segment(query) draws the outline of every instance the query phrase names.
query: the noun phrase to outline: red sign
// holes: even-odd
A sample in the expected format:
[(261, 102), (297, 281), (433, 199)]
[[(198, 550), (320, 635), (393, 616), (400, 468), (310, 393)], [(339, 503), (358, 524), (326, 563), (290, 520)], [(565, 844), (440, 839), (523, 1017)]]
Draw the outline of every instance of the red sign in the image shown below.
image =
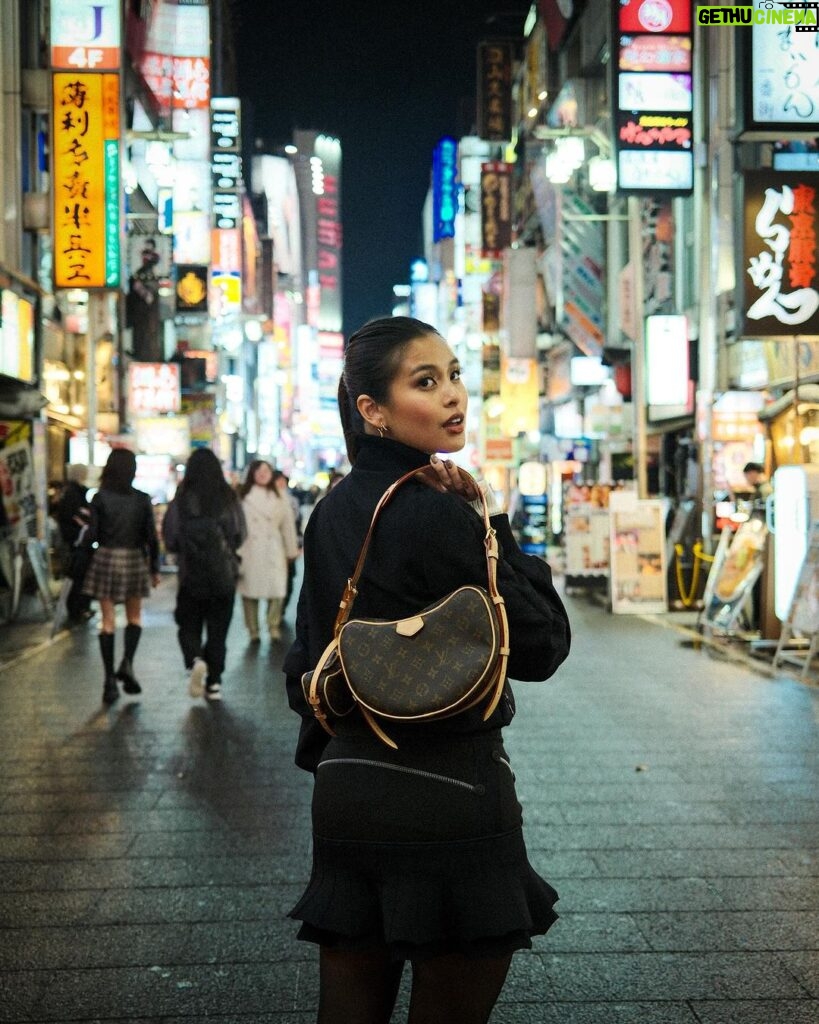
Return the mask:
[(689, 33), (691, 29), (691, 0), (619, 0), (619, 28), (621, 32), (638, 33)]
[(690, 149), (692, 142), (691, 120), (689, 115), (669, 115), (635, 114), (620, 112), (618, 119), (618, 132), (617, 136), (619, 143), (630, 148)]
[(554, 52), (558, 50), (563, 39), (570, 20), (574, 12), (574, 4), (569, 0), (568, 4), (565, 0), (539, 0), (540, 14), (546, 28), (546, 36), (549, 50)]
[(151, 415), (179, 412), (181, 403), (180, 380), (180, 367), (178, 363), (144, 363), (132, 362), (128, 369), (128, 410), (135, 415)]

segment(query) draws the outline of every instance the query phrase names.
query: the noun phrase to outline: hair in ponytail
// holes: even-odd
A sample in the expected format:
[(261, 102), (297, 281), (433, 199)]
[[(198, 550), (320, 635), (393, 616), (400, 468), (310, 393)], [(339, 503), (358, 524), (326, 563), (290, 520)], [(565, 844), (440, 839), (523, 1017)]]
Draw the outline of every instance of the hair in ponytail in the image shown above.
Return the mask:
[(440, 334), (434, 327), (416, 319), (407, 317), (387, 317), (370, 321), (350, 336), (345, 352), (343, 371), (339, 382), (338, 395), (339, 412), (349, 461), (354, 464), (359, 447), (359, 439), (365, 432), (364, 422), (355, 403), (361, 395), (369, 395), (375, 402), (384, 403), (388, 399), (390, 387), (399, 367), (406, 345), (420, 337)]

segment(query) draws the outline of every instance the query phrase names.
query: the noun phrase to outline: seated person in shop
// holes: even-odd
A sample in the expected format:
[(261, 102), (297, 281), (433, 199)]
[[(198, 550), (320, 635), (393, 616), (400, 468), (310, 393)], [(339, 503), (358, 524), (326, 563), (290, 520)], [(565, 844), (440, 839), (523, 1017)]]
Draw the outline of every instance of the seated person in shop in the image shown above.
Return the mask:
[(755, 462), (748, 462), (743, 468), (743, 473), (747, 486), (738, 491), (736, 496), (757, 502), (763, 502), (772, 492), (771, 484), (765, 479), (765, 472), (762, 464)]

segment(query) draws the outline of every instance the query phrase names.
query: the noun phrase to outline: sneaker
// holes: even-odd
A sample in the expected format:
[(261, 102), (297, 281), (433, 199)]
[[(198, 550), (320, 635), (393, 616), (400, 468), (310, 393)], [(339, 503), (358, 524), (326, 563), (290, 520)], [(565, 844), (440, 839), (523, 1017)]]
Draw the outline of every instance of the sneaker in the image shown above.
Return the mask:
[(189, 675), (188, 688), (189, 695), (193, 698), (198, 698), (204, 695), (204, 681), (208, 671), (207, 663), (200, 657), (195, 658)]
[(222, 697), (221, 684), (218, 682), (209, 682), (205, 689), (205, 696), (208, 701), (221, 701)]

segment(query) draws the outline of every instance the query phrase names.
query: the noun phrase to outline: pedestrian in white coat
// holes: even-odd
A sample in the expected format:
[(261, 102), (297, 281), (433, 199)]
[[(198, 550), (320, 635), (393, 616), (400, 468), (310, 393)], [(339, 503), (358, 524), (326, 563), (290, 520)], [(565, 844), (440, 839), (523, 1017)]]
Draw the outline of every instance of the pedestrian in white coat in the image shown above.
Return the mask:
[(298, 545), (293, 514), (288, 500), (280, 496), (275, 486), (273, 468), (265, 460), (253, 460), (250, 465), (240, 492), (247, 528), (247, 537), (240, 549), (241, 565), (238, 590), (242, 597), (245, 620), (251, 642), (259, 642), (259, 602), (263, 599), (267, 601), (267, 627), (271, 640), (279, 640), (283, 602), (287, 591), (288, 563), (298, 557)]

